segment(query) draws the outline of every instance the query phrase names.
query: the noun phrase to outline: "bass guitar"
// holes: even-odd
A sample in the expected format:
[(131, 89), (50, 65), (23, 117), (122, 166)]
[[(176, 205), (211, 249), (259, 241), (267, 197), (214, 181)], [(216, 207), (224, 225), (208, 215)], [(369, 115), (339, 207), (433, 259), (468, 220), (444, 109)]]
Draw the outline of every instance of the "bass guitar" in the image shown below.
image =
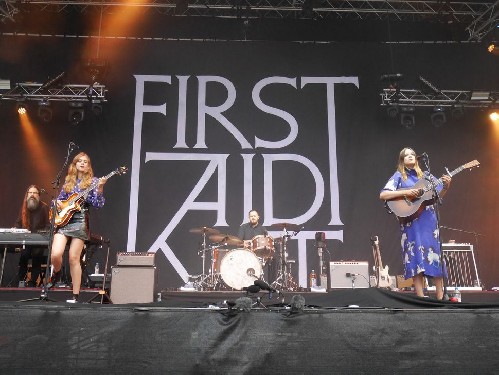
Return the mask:
[[(432, 182), (421, 179), (414, 186), (410, 188), (399, 189), (396, 191), (405, 190), (417, 189), (421, 192), (418, 197), (412, 199), (406, 196), (386, 201), (388, 207), (397, 217), (407, 217), (412, 215), (418, 211), (423, 203), (432, 199), (433, 197)], [(447, 175), (451, 177), (466, 169), (471, 169), (479, 166), (480, 164), (476, 159), (461, 166), (450, 172), (447, 171)], [(435, 179), (434, 183), (442, 184), (442, 179)]]
[(371, 241), (373, 249), (373, 255), (375, 264), (374, 268), (376, 280), (376, 286), (379, 288), (387, 288), (391, 287), (391, 277), (389, 274), (389, 269), (387, 265), (384, 268), (382, 262), (378, 236), (372, 236)]
[[(69, 221), (75, 212), (81, 211), (81, 207), (86, 197), (90, 191), (97, 187), (98, 183), (98, 180), (95, 180), (89, 187), (84, 190), (77, 193), (74, 193), (68, 197), (68, 199), (60, 201), (60, 208), (58, 208), (54, 219), (55, 227), (57, 228), (66, 225)], [(118, 168), (102, 178), (108, 179), (115, 175), (121, 175), (125, 174), (128, 170), (128, 168), (124, 166)], [(52, 209), (50, 212), (50, 220), (52, 220)]]

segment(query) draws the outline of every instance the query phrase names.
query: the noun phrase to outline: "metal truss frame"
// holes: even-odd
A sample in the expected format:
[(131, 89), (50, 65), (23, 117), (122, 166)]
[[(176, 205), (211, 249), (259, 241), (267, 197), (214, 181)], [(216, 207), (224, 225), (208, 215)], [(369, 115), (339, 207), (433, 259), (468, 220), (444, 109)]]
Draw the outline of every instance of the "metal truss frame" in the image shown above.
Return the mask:
[(67, 84), (56, 87), (48, 87), (41, 83), (18, 83), (12, 88), (0, 94), (0, 100), (24, 101), (63, 101), (72, 102), (81, 101), (79, 102), (87, 101), (95, 103), (102, 103), (107, 101), (106, 96), (107, 90), (105, 86), (100, 84), (87, 85), (81, 84)]
[(499, 92), (492, 91), (488, 92), (488, 97), (476, 100), (472, 98), (473, 91), (453, 90), (441, 90), (437, 93), (424, 93), (423, 91), (415, 89), (403, 89), (389, 88), (384, 90), (380, 93), (381, 99), (381, 106), (390, 106), (394, 105), (412, 107), (452, 107), (458, 105), (468, 108), (494, 108), (499, 107), (499, 103), (495, 103), (499, 96)]
[(400, 0), (246, 0), (148, 0), (142, 1), (130, 0), (0, 0), (0, 17), (3, 22), (7, 18), (13, 21), (14, 14), (18, 12), (18, 5), (35, 6), (42, 10), (57, 12), (69, 12), (73, 11), (86, 12), (92, 7), (97, 7), (105, 12), (111, 11), (115, 13), (117, 8), (139, 7), (146, 9), (153, 9), (163, 14), (185, 16), (204, 16), (230, 18), (298, 18), (325, 19), (382, 20), (388, 18), (403, 21), (433, 21), (470, 23), (466, 30), (470, 33), (469, 40), (480, 40), (498, 24), (499, 20), (498, 14), (499, 0), (484, 1)]

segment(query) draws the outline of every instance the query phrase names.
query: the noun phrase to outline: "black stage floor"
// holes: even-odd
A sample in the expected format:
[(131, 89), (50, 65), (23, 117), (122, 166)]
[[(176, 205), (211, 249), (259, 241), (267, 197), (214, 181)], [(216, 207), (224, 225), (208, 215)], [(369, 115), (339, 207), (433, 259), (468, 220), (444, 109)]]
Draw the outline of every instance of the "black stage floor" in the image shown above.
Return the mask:
[[(7, 374), (177, 374), (345, 374), (497, 374), (499, 366), (499, 347), (496, 340), (499, 329), (499, 292), (462, 292), (462, 304), (416, 297), (413, 292), (397, 292), (373, 288), (340, 290), (333, 290), (327, 293), (288, 292), (281, 294), (260, 293), (248, 296), (241, 292), (196, 292), (162, 291), (161, 301), (137, 304), (66, 303), (72, 292), (65, 288), (51, 290), (47, 296), (55, 302), (40, 300), (40, 288), (1, 288), (0, 296), (0, 374)], [(99, 295), (97, 289), (83, 289), (80, 301), (87, 302)], [(300, 300), (298, 293), (305, 300), (303, 310), (291, 302)]]
[[(291, 305), (292, 296), (299, 295), (304, 297), (306, 307), (314, 309), (323, 308), (343, 308), (348, 307), (371, 308), (405, 309), (431, 307), (458, 308), (499, 308), (499, 292), (491, 291), (462, 291), (462, 302), (438, 301), (431, 292), (427, 298), (419, 298), (411, 291), (393, 291), (375, 288), (359, 288), (357, 289), (344, 289), (332, 290), (324, 293), (312, 292), (290, 292), (274, 293), (262, 292), (254, 294), (236, 291), (176, 291), (164, 290), (160, 293), (156, 293), (155, 300), (161, 293), (161, 300), (149, 303), (133, 303), (129, 305), (147, 305), (177, 308), (225, 308), (241, 297), (250, 297), (257, 307), (283, 307)], [(34, 302), (47, 302), (41, 298), (41, 288), (0, 288), (0, 302), (18, 302), (27, 300)], [(55, 303), (64, 303), (72, 296), (70, 288), (53, 288), (48, 293), (48, 299)], [(85, 289), (81, 290), (79, 303), (100, 303), (99, 289)]]

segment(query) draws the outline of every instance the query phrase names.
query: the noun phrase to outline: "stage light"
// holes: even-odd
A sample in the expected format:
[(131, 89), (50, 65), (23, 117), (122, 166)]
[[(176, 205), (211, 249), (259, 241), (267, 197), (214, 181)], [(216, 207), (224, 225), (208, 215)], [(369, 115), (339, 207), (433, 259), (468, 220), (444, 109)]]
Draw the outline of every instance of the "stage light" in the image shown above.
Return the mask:
[(38, 104), (38, 117), (44, 122), (50, 122), (52, 118), (52, 110), (50, 106), (50, 102), (48, 100), (44, 99), (45, 100), (41, 100)]
[(499, 56), (499, 48), (497, 42), (492, 42), (488, 45), (487, 50), (487, 51), (495, 56)]
[(103, 108), (100, 100), (94, 100), (96, 99), (92, 100), (92, 104), (91, 107), (92, 111), (96, 116), (100, 116), (102, 113), (103, 112)]
[(84, 113), (83, 102), (70, 102), (69, 105), (68, 120), (71, 124), (76, 125), (78, 125), (84, 118)]
[(18, 101), (16, 105), (16, 109), (19, 115), (25, 115), (27, 112), (27, 108), (25, 103), (23, 102), (25, 101)]
[(415, 107), (409, 106), (405, 106), (401, 108), (400, 122), (406, 129), (410, 129), (409, 130), (414, 128), (416, 124), (415, 117)]
[(464, 108), (464, 106), (460, 104), (455, 104), (451, 109), (451, 114), (453, 119), (458, 120), (462, 119), (463, 118), (465, 113)]
[(489, 117), (492, 121), (496, 122), (499, 121), (499, 111), (495, 110), (489, 113)]
[(389, 105), (386, 110), (389, 117), (392, 118), (396, 118), (399, 113), (399, 107), (396, 105)]
[(435, 106), (437, 107), (434, 107), (433, 112), (430, 117), (431, 117), (431, 121), (433, 126), (437, 128), (441, 127), (442, 125), (446, 123), (446, 115), (443, 107), (439, 106)]
[(472, 91), (471, 96), (471, 101), (486, 101), (490, 99), (490, 91)]

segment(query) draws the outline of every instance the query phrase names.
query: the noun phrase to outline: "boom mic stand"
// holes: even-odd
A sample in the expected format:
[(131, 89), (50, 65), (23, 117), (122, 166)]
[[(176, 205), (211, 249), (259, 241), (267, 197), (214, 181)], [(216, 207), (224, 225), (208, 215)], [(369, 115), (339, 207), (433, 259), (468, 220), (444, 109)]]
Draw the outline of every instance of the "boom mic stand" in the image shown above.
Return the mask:
[[(55, 229), (55, 219), (57, 212), (57, 202), (56, 198), (53, 198), (51, 204), (51, 216), (49, 234), (48, 252), (47, 259), (46, 270), (45, 275), (43, 279), (41, 291), (39, 298), (24, 299), (18, 302), (25, 302), (39, 300), (43, 301), (58, 302), (49, 298), (49, 289), (47, 286), (50, 275), (51, 260), (51, 256), (53, 240)], [(67, 154), (63, 165), (55, 179), (52, 183), (53, 189), (58, 193), (60, 185), (60, 180), (63, 172), (67, 167), (69, 163), (69, 158), (71, 154), (77, 147), (73, 142), (70, 142), (68, 146)]]
[[(426, 169), (428, 173), (424, 177), (431, 185), (433, 205), (435, 211), (437, 228), (437, 240), (439, 244), (440, 252), (440, 266), (442, 274), (443, 292), (443, 299), (448, 298), (447, 291), (447, 282), (445, 274), (445, 270), (446, 268), (444, 263), (445, 261), (443, 254), (443, 249), (440, 234), (440, 219), (439, 206), (442, 205), (442, 200), (438, 192), (437, 188), (437, 184), (434, 177), (431, 174), (431, 170), (430, 165), (429, 156), (425, 153), (422, 159)], [(435, 292), (437, 292), (436, 285), (435, 287)]]

